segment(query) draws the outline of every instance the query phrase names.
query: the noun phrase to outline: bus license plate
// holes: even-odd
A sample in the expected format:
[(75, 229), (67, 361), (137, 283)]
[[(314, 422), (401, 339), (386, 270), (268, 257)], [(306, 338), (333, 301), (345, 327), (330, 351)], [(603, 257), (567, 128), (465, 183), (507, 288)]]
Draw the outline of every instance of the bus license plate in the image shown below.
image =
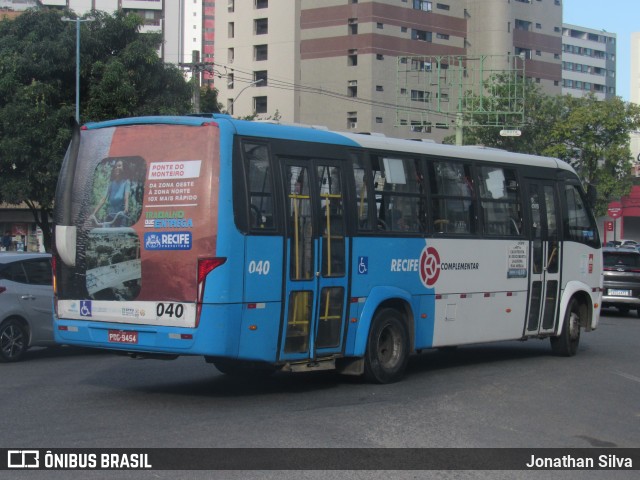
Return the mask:
[(608, 295), (613, 296), (626, 296), (630, 297), (632, 294), (631, 290), (611, 289), (608, 290)]
[(138, 332), (134, 331), (109, 330), (108, 335), (108, 342), (113, 343), (136, 344), (138, 343)]

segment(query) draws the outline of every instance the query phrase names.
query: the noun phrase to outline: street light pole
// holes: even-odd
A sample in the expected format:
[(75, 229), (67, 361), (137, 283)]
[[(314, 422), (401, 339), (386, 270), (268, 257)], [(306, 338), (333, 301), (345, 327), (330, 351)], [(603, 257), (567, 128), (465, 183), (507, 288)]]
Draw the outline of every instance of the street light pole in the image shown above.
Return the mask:
[(241, 94), (248, 88), (258, 84), (264, 81), (264, 80), (265, 79), (261, 78), (259, 79), (254, 81), (250, 83), (240, 90), (240, 91), (235, 97), (232, 101), (231, 105), (232, 109), (231, 114), (233, 114), (236, 101)]
[(76, 74), (75, 97), (75, 119), (78, 124), (80, 123), (80, 54), (80, 24), (83, 22), (88, 22), (96, 19), (92, 17), (88, 17), (84, 19), (78, 18), (74, 19), (63, 17), (60, 19), (65, 22), (76, 22)]

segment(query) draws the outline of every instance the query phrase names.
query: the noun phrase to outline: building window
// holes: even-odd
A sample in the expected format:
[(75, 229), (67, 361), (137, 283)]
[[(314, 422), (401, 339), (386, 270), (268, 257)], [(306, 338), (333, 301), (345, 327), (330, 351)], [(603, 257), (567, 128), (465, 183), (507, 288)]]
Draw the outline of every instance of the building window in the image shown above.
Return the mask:
[(377, 29), (384, 29), (384, 24), (380, 22), (377, 22)]
[(268, 85), (267, 81), (268, 79), (268, 74), (266, 70), (262, 70), (260, 71), (255, 71), (253, 74), (253, 81), (256, 82), (255, 86), (260, 87), (264, 87)]
[(376, 54), (376, 59), (379, 60), (384, 60), (384, 55), (380, 54)]
[(232, 63), (234, 62), (235, 53), (234, 48), (228, 48), (228, 54), (227, 63), (231, 64)]
[(381, 124), (383, 123), (383, 117), (376, 117), (376, 120), (375, 118), (376, 123)]
[(532, 54), (530, 49), (529, 49), (517, 47), (515, 49), (515, 54), (518, 56), (524, 56), (522, 57), (526, 59), (530, 59), (532, 58)]
[(424, 0), (414, 0), (413, 3), (413, 8), (419, 10), (430, 12), (432, 11), (432, 1)]
[(357, 80), (349, 80), (348, 85), (347, 92), (348, 96), (353, 98), (358, 96), (357, 93)]
[(449, 40), (450, 36), (447, 34), (437, 33), (436, 36), (438, 39)]
[(262, 19), (258, 19), (254, 20), (254, 34), (257, 35), (263, 35), (268, 33), (268, 19), (266, 18), (260, 18)]
[(255, 45), (254, 48), (254, 60), (257, 61), (263, 61), (268, 59), (268, 45)]
[[(235, 9), (235, 0), (229, 0), (228, 3), (228, 11), (229, 13), (233, 13)], [(194, 3), (196, 3), (195, 0)], [(194, 14), (195, 16), (195, 13)]]
[(408, 27), (401, 27), (401, 31), (402, 33), (406, 33), (408, 31), (407, 28)]
[(450, 10), (450, 6), (448, 4), (438, 3), (437, 3), (436, 7), (437, 9), (446, 10), (446, 11)]
[(254, 3), (255, 9), (261, 9), (268, 8), (268, 0), (255, 0), (255, 5)]
[(350, 129), (356, 129), (357, 127), (357, 112), (348, 112), (347, 117), (347, 128)]
[(358, 33), (358, 26), (357, 19), (355, 18), (351, 18), (349, 19), (348, 20), (348, 34), (351, 35), (357, 35)]
[(357, 50), (353, 49), (348, 51), (347, 62), (348, 62), (348, 66), (356, 66), (358, 65), (358, 61)]
[(518, 30), (523, 30), (530, 31), (532, 22), (527, 21), (518, 19), (515, 19), (514, 27)]
[(432, 42), (432, 32), (419, 30), (416, 29), (412, 29), (412, 39), (422, 41)]
[(415, 71), (431, 71), (432, 69), (432, 63), (428, 61), (421, 60), (415, 59), (411, 59), (411, 65), (410, 70)]
[(253, 98), (254, 108), (254, 112), (257, 113), (267, 113), (267, 97), (265, 96), (258, 96), (260, 97), (255, 97)]
[(234, 22), (229, 22), (228, 25), (228, 38), (234, 38), (234, 31), (235, 29)]
[(380, 92), (384, 91), (383, 86), (381, 85), (376, 85), (376, 91)]
[(430, 97), (431, 93), (427, 91), (415, 90), (411, 90), (411, 99), (412, 101), (425, 102), (425, 103), (430, 101)]

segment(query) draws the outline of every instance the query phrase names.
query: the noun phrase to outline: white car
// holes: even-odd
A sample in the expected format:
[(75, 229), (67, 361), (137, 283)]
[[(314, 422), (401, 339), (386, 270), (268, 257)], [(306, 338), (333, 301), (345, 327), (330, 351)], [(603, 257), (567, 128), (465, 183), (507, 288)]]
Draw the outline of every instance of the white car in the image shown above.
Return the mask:
[(0, 256), (0, 362), (11, 362), (19, 360), (29, 347), (53, 345), (53, 293), (51, 255), (46, 253), (24, 253), (2, 252)]

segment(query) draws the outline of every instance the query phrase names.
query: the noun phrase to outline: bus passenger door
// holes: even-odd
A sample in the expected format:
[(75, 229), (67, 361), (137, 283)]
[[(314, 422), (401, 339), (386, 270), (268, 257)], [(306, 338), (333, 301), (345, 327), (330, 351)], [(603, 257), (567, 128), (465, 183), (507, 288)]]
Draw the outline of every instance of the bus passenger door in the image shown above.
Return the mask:
[(557, 194), (553, 182), (529, 179), (527, 183), (527, 195), (526, 206), (529, 210), (529, 216), (531, 237), (530, 250), (529, 305), (525, 329), (525, 335), (530, 336), (553, 332), (556, 324), (560, 286), (560, 268), (561, 244), (559, 240), (559, 211)]
[(327, 160), (304, 160), (292, 159), (285, 163), (284, 175), (286, 194), (287, 222), (285, 303), (280, 360), (313, 360), (341, 352), (344, 334), (346, 309), (348, 249), (346, 244), (343, 187), (343, 169), (338, 163)]

